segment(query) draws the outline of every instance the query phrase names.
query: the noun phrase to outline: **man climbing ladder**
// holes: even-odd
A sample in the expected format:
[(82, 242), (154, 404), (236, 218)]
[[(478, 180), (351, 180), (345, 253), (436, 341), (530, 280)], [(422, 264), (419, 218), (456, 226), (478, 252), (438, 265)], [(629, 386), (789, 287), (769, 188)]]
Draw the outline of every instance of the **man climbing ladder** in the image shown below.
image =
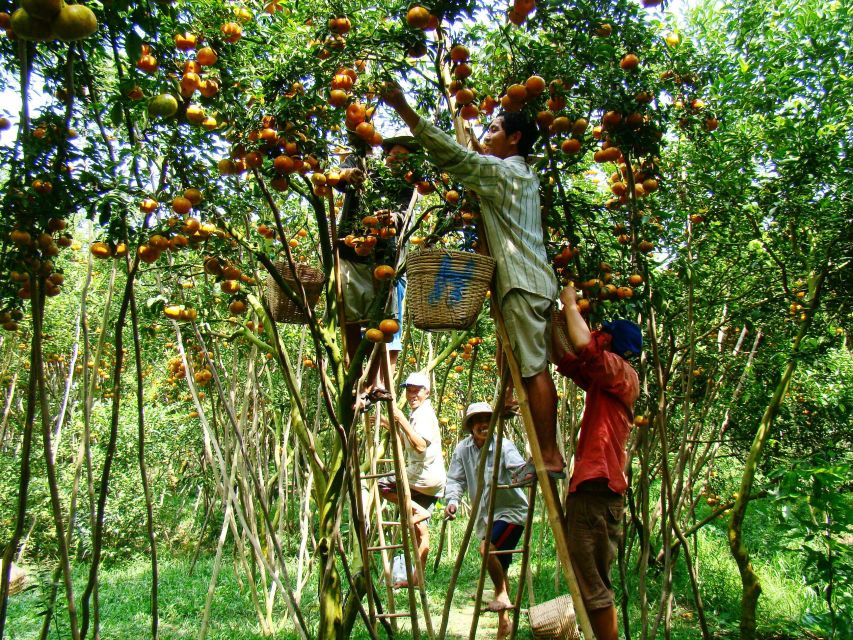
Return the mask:
[[(384, 86), (383, 100), (397, 112), (426, 151), (431, 162), (460, 181), (479, 195), (487, 243), (496, 264), (496, 300), (505, 322), (510, 345), (519, 365), (523, 384), (528, 396), (544, 465), (553, 478), (565, 478), (564, 463), (556, 443), (556, 389), (548, 369), (547, 344), (552, 306), (557, 294), (556, 280), (547, 259), (541, 219), (538, 175), (527, 165), (526, 158), (539, 134), (531, 118), (520, 112), (499, 114), (490, 124), (484, 140), (483, 155), (465, 148), (439, 129), (425, 120), (409, 106), (399, 86), (389, 83)], [(532, 463), (520, 468), (516, 481), (532, 481), (536, 470)]]

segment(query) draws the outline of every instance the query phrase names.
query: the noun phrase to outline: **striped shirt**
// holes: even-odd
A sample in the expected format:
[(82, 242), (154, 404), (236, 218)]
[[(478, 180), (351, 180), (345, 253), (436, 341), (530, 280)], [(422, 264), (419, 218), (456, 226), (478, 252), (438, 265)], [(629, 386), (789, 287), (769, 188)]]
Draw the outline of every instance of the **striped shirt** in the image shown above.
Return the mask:
[(429, 158), (437, 167), (453, 176), (479, 196), (486, 237), (491, 255), (496, 261), (497, 296), (500, 302), (511, 289), (519, 289), (536, 294), (553, 301), (557, 294), (557, 282), (546, 255), (540, 208), (538, 176), (527, 164), (524, 158), (517, 155), (504, 159), (480, 154), (465, 148), (438, 128), (421, 118), (413, 133), (428, 153)]
[[(477, 470), (481, 450), (475, 444), (472, 437), (468, 436), (460, 442), (455, 448), (447, 475), (444, 497), (447, 504), (457, 504), (466, 491), (472, 496), (476, 494), (479, 484)], [(494, 520), (501, 520), (514, 524), (525, 525), (528, 511), (528, 504), (525, 492), (522, 488), (499, 489), (495, 499)], [(487, 480), (483, 493), (478, 514), (475, 533), (481, 540), (484, 536), (487, 522), (496, 437), (489, 445), (484, 476)], [(503, 438), (498, 480), (499, 484), (510, 484), (512, 470), (524, 464), (524, 460), (513, 443), (509, 439)]]

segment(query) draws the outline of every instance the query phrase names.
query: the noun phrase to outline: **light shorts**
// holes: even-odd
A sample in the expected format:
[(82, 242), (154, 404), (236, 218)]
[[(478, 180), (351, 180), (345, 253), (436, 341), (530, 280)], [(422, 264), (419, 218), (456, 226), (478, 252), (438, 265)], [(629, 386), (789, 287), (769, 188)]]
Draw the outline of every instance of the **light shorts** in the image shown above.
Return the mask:
[(501, 308), (511, 348), (518, 362), (523, 379), (534, 376), (547, 368), (551, 337), (551, 313), (553, 302), (545, 297), (516, 288), (509, 291), (503, 298)]
[[(369, 263), (352, 262), (342, 258), (340, 266), (345, 318), (348, 323), (366, 323), (370, 321), (370, 311), (377, 293), (376, 281), (373, 277), (373, 265)], [(390, 351), (401, 351), (402, 345), (403, 308), (402, 302), (405, 296), (406, 282), (402, 277), (396, 282), (389, 304), (389, 311), (393, 312), (398, 321), (400, 329), (386, 348)]]

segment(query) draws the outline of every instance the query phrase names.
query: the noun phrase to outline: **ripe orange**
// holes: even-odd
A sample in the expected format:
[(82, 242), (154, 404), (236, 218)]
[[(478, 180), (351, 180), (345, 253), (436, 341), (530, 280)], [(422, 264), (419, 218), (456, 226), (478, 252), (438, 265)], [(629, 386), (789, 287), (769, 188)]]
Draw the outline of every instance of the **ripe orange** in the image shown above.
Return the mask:
[(193, 206), (197, 206), (203, 201), (203, 196), (200, 190), (196, 188), (190, 188), (186, 189), (183, 193), (183, 197), (189, 200)]
[(452, 62), (456, 63), (467, 62), (469, 58), (470, 54), (469, 50), (464, 45), (458, 44), (452, 47), (450, 51), (450, 58)]
[(534, 75), (529, 77), (525, 83), (525, 87), (528, 95), (534, 97), (541, 95), (546, 89), (546, 83), (544, 79), (538, 75)]
[(480, 113), (478, 108), (472, 104), (465, 104), (460, 110), (460, 115), (463, 119), (468, 120), (473, 120), (479, 118)]
[(636, 55), (632, 53), (628, 53), (622, 57), (619, 64), (620, 68), (626, 71), (631, 71), (637, 68), (639, 64), (639, 59)]
[(581, 141), (575, 138), (567, 138), (561, 145), (561, 149), (564, 153), (569, 154), (575, 154), (581, 151), (582, 146)]
[(388, 334), (392, 335), (397, 333), (400, 327), (398, 321), (394, 319), (385, 319), (380, 322), (379, 326), (379, 330), (384, 334)]
[(202, 66), (211, 66), (215, 64), (218, 60), (218, 56), (214, 50), (210, 47), (204, 47), (197, 51), (197, 59), (198, 63)]
[(100, 259), (107, 258), (112, 255), (112, 251), (111, 247), (107, 244), (103, 242), (94, 242), (90, 247), (90, 251), (93, 256)]
[(184, 51), (192, 50), (196, 47), (197, 41), (196, 35), (188, 32), (181, 34), (177, 34), (175, 37), (175, 44), (177, 49)]
[(472, 103), (474, 99), (474, 94), (472, 90), (467, 88), (463, 88), (458, 91), (455, 96), (457, 103), (461, 105), (466, 105)]
[(365, 120), (366, 116), (366, 111), (363, 105), (357, 102), (354, 102), (348, 106), (346, 110), (347, 125), (353, 125), (349, 128), (354, 128)]
[(572, 133), (577, 136), (582, 136), (588, 128), (588, 122), (585, 118), (580, 118), (575, 121), (572, 127)]
[(614, 127), (618, 125), (622, 120), (622, 114), (616, 111), (610, 111), (606, 112), (602, 118), (602, 125), (605, 129), (609, 129)]
[(524, 84), (512, 84), (507, 89), (506, 94), (511, 102), (522, 103), (528, 98), (528, 92)]
[(161, 251), (149, 245), (141, 245), (138, 251), (139, 259), (147, 264), (151, 264), (157, 261), (161, 255)]
[(394, 268), (389, 265), (382, 264), (384, 265), (378, 265), (374, 270), (373, 274), (375, 279), (382, 281), (384, 280), (388, 280), (394, 277), (395, 273)]
[(242, 33), (242, 28), (237, 22), (227, 22), (220, 27), (220, 30), (223, 35), (226, 42), (235, 43), (240, 40)]
[(232, 301), (229, 305), (229, 312), (233, 315), (242, 315), (246, 310), (246, 305), (244, 301), (238, 299)]
[(455, 190), (448, 190), (445, 194), (445, 201), (452, 205), (458, 204), (460, 198), (460, 194)]
[(347, 104), (348, 96), (347, 92), (341, 89), (334, 89), (330, 91), (330, 92), (328, 101), (330, 105), (337, 108), (342, 107)]
[(195, 105), (189, 105), (186, 110), (186, 120), (192, 124), (199, 125), (206, 119), (206, 115), (202, 107)]
[(406, 21), (411, 28), (423, 30), (429, 25), (432, 16), (427, 9), (419, 5), (413, 5), (408, 11), (406, 15)]
[(457, 65), (454, 69), (454, 76), (459, 79), (463, 80), (467, 78), (472, 74), (472, 70), (469, 64), (464, 62)]
[(376, 343), (384, 342), (385, 338), (385, 334), (379, 329), (375, 328), (369, 328), (365, 333), (365, 337), (369, 342)]
[(537, 122), (540, 128), (547, 129), (553, 124), (555, 120), (555, 116), (551, 111), (547, 110), (542, 110), (537, 115)]
[(178, 196), (173, 199), (172, 203), (172, 207), (175, 212), (181, 215), (185, 215), (191, 210), (192, 206), (192, 201), (186, 197), (182, 196)]
[(642, 284), (643, 280), (642, 275), (634, 273), (630, 275), (628, 279), (629, 283), (633, 286), (638, 286)]
[(368, 122), (363, 122), (356, 126), (355, 132), (358, 137), (365, 141), (370, 141), (373, 136), (375, 132), (374, 128), (372, 124)]

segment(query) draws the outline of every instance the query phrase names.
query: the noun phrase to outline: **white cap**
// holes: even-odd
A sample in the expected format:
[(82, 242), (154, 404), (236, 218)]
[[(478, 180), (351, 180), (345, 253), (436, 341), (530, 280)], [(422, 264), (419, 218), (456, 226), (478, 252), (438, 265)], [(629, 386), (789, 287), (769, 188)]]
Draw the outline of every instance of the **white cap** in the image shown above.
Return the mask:
[(421, 372), (412, 372), (400, 386), (413, 386), (422, 387), (430, 391), (430, 381), (428, 375)]
[(466, 411), (463, 421), (463, 430), (468, 429), (468, 423), (470, 418), (476, 415), (483, 414), (492, 415), (493, 410), (490, 404), (486, 402), (476, 402), (469, 405)]

